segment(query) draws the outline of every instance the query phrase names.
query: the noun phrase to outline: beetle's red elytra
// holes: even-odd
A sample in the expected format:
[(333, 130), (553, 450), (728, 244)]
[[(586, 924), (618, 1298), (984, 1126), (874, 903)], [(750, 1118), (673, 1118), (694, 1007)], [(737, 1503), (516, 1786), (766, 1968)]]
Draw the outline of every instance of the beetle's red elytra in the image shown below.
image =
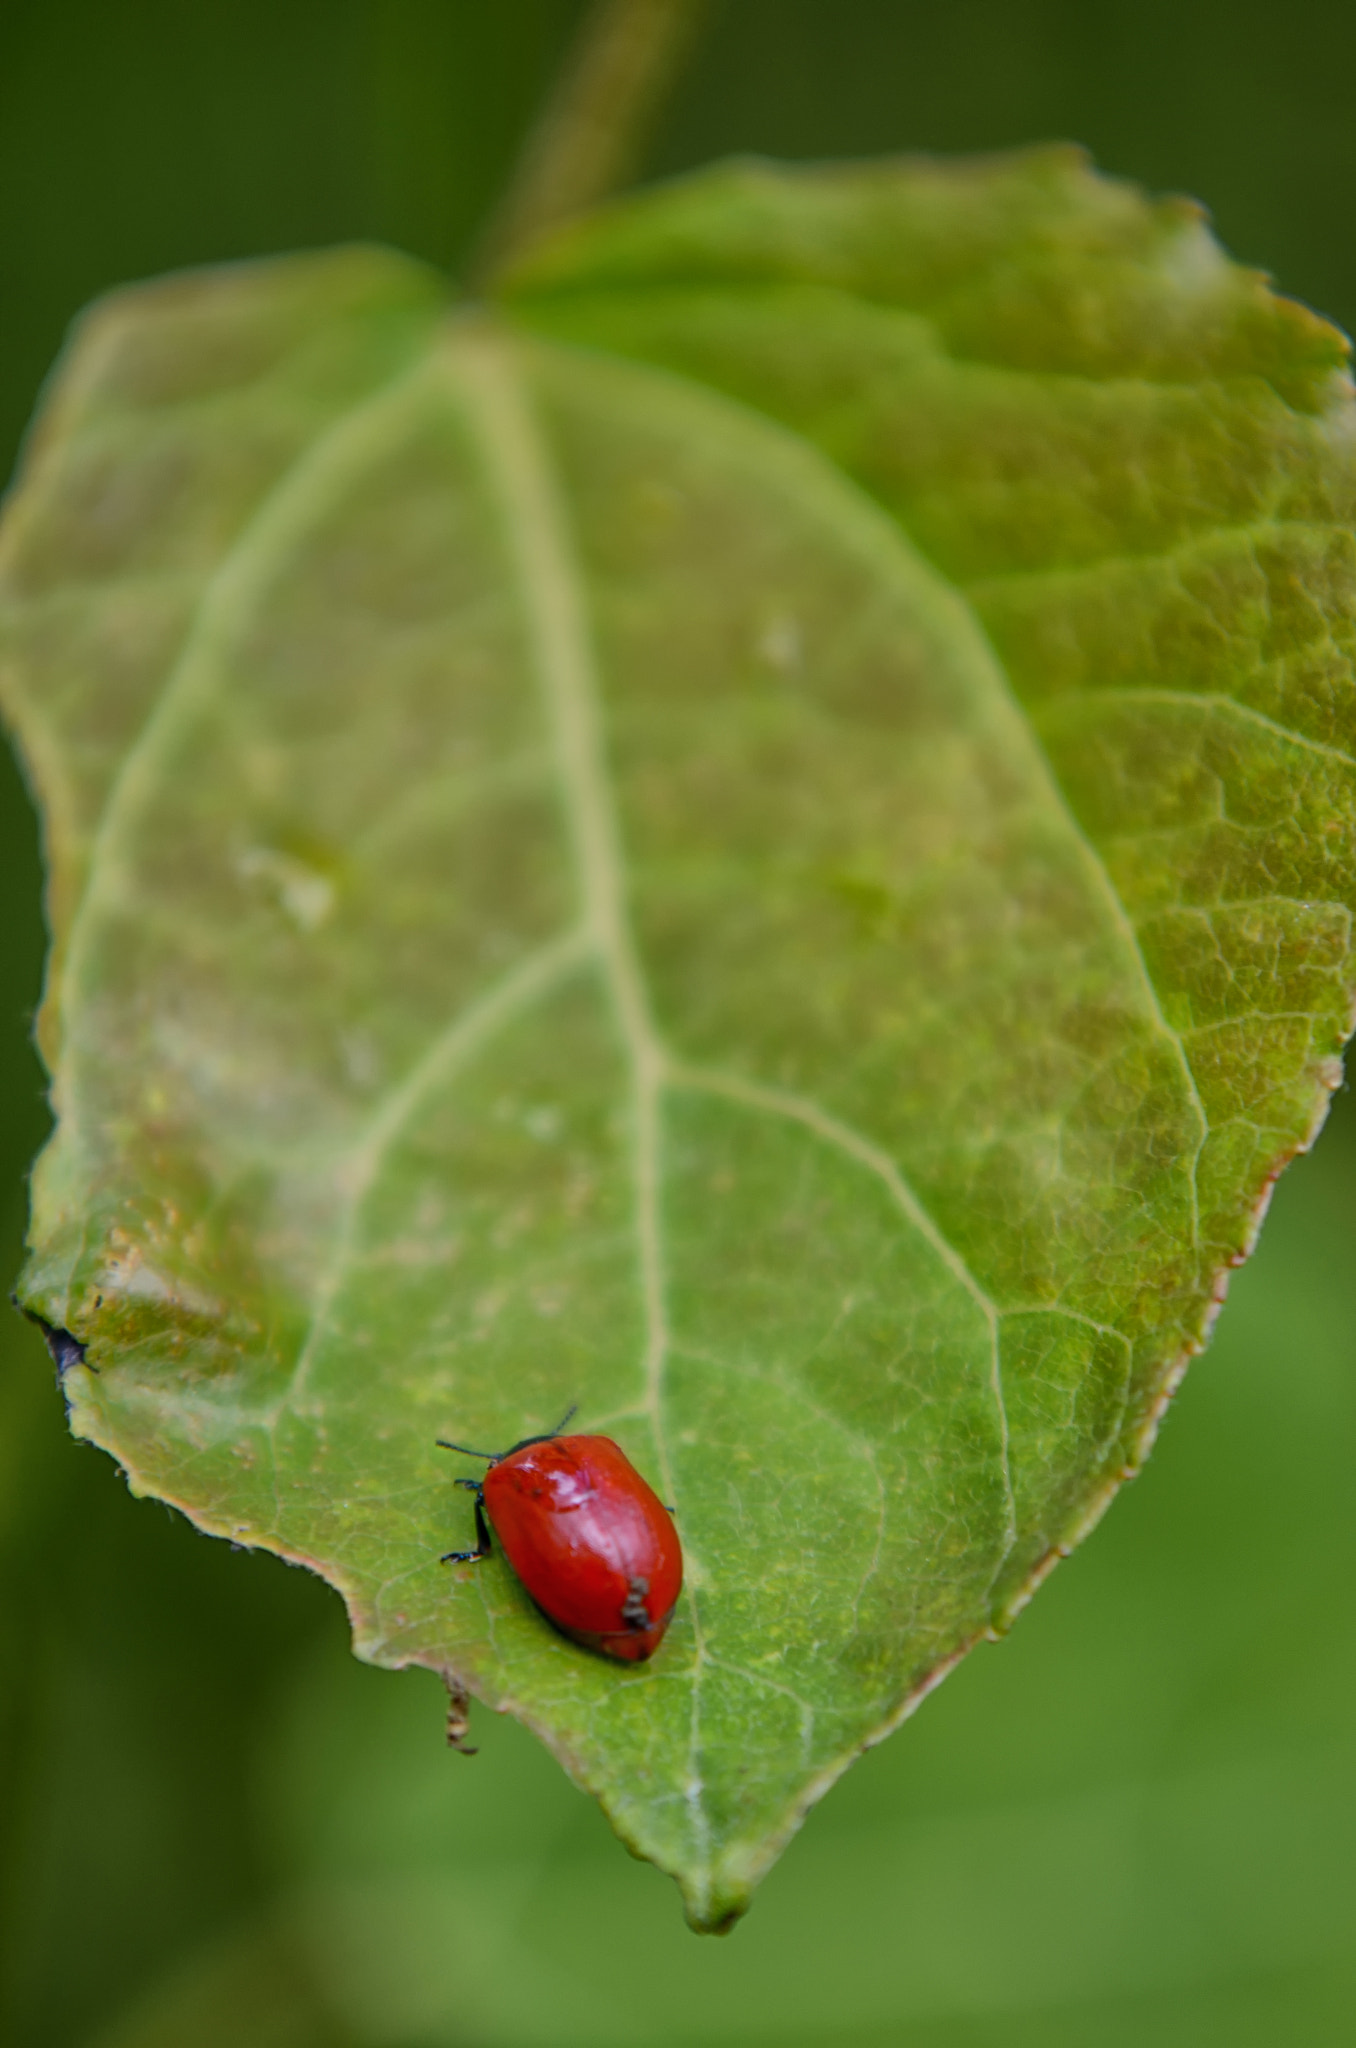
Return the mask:
[(488, 1461), (484, 1478), (456, 1481), (475, 1495), (477, 1549), (447, 1553), (442, 1562), (475, 1562), (490, 1554), (492, 1526), (512, 1567), (541, 1611), (565, 1635), (589, 1648), (628, 1663), (649, 1659), (663, 1639), (682, 1585), (682, 1550), (671, 1514), (617, 1444), (605, 1435), (561, 1434), (575, 1412), (572, 1408), (555, 1431), (522, 1440), (503, 1453), (488, 1453), (438, 1439), (439, 1446)]

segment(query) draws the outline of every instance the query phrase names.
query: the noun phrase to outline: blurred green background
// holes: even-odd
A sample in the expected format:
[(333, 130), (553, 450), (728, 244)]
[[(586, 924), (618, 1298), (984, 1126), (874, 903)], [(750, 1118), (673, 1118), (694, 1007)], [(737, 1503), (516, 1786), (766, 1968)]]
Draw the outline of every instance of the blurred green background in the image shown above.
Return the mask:
[[(979, 1651), (898, 1737), (863, 1761), (815, 1814), (728, 1943), (687, 1934), (671, 1886), (624, 1855), (593, 1808), (519, 1730), (478, 1715), (479, 1758), (446, 1754), (436, 1682), (357, 1666), (335, 1597), (304, 1574), (201, 1538), (162, 1506), (133, 1502), (103, 1455), (68, 1442), (44, 1350), (18, 1318), (0, 1320), (0, 2038), (12, 2048), (515, 2048), (517, 2044), (814, 2048), (1195, 2048), (1346, 2044), (1356, 2035), (1356, 1259), (1356, 1113), (1341, 1100), (1320, 1149), (1283, 1182), (1258, 1260), (1239, 1277), (1215, 1347), (1187, 1381), (1151, 1467), (1000, 1648)], [(0, 434), (7, 471), (37, 387), (76, 308), (107, 285), (184, 264), (373, 235), (454, 265), (497, 186), (580, 9), (564, 0), (6, 0), (0, 12)], [(985, 149), (1060, 135), (1086, 141), (1106, 168), (1205, 199), (1228, 246), (1340, 321), (1356, 325), (1356, 11), (1333, 0), (946, 0), (726, 0), (654, 141), (648, 168), (669, 171), (736, 148), (800, 156), (912, 148)], [(0, 765), (0, 1273), (18, 1266), (25, 1166), (45, 1129), (41, 1077), (28, 1042), (43, 954), (35, 826), (17, 774)]]

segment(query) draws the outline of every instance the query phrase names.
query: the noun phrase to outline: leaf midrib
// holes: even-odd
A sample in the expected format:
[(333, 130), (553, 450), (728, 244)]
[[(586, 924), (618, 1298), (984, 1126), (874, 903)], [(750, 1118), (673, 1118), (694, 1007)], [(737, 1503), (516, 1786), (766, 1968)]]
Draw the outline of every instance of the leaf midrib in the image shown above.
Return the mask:
[[(596, 658), (583, 589), (554, 475), (508, 337), (468, 322), (456, 337), (451, 358), (465, 399), (465, 414), (499, 505), (503, 543), (520, 591), (531, 658), (553, 744), (583, 923), (603, 970), (630, 1069), (634, 1217), (645, 1325), (640, 1409), (649, 1423), (665, 1499), (680, 1497), (662, 1406), (664, 1370), (670, 1345), (660, 1222), (660, 1099), (666, 1065), (628, 915), (620, 834), (610, 796)], [(693, 1838), (706, 1871), (711, 1864), (711, 1829), (701, 1779), (701, 1674), (708, 1653), (700, 1600), (689, 1573), (688, 1604), (694, 1643), (685, 1797)]]

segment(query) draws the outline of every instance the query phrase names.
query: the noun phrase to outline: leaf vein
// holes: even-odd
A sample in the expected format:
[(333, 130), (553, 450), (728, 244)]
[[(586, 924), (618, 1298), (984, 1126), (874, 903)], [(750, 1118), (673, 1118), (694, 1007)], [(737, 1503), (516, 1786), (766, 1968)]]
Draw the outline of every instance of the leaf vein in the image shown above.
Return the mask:
[[(550, 730), (584, 922), (602, 962), (631, 1072), (633, 1165), (637, 1246), (646, 1333), (641, 1379), (666, 1497), (679, 1498), (662, 1415), (663, 1379), (668, 1347), (660, 1214), (662, 1085), (665, 1063), (628, 914), (621, 839), (610, 789), (598, 665), (582, 576), (574, 557), (568, 515), (512, 342), (489, 327), (466, 327), (452, 357), (488, 474), (499, 497), (505, 544), (522, 597), (530, 654)], [(708, 1858), (711, 1830), (702, 1799), (700, 1678), (705, 1652), (699, 1603), (689, 1588), (696, 1654), (692, 1690), (687, 1801), (695, 1841)]]
[(1015, 1496), (1011, 1471), (1009, 1425), (1003, 1383), (998, 1310), (955, 1247), (945, 1237), (892, 1158), (869, 1139), (810, 1100), (782, 1090), (718, 1071), (675, 1064), (668, 1073), (672, 1087), (719, 1095), (757, 1109), (798, 1122), (875, 1175), (887, 1189), (894, 1202), (980, 1309), (990, 1332), (990, 1381), (999, 1434), (1002, 1477), (1006, 1504), (1007, 1527), (1005, 1557), (1016, 1540)]
[(1158, 687), (1113, 686), (1046, 700), (1052, 708), (1076, 695), (1091, 707), (1110, 702), (1170, 705), (1174, 707), (1215, 711), (1255, 726), (1294, 746), (1336, 761), (1345, 767), (1356, 769), (1356, 757), (1345, 750), (1296, 731), (1256, 709), (1222, 693), (1201, 693)]
[(156, 800), (164, 770), (163, 754), (218, 683), (222, 661), (268, 591), (282, 577), (297, 544), (388, 443), (394, 419), (419, 395), (423, 364), (404, 371), (302, 450), (261, 500), (201, 592), (188, 621), (180, 652), (113, 780), (90, 843), (84, 896), (72, 912), (58, 1007), (60, 1019), (76, 1018), (99, 908), (118, 896), (122, 881), (118, 856)]
[(1145, 996), (1154, 1030), (1166, 1040), (1183, 1080), (1187, 1100), (1197, 1127), (1196, 1143), (1188, 1158), (1188, 1179), (1191, 1244), (1194, 1253), (1200, 1251), (1200, 1215), (1199, 1174), (1201, 1157), (1210, 1132), (1209, 1120), (1183, 1038), (1168, 1021), (1135, 924), (1116, 887), (1105, 858), (1079, 818), (1046, 747), (1034, 718), (1028, 726), (1040, 749), (1048, 771), (1051, 788), (1121, 940), (1134, 965)]
[(316, 1354), (331, 1326), (333, 1308), (354, 1253), (361, 1210), (389, 1150), (430, 1092), (446, 1081), (506, 1023), (532, 1005), (589, 956), (588, 935), (577, 929), (549, 942), (525, 958), (447, 1026), (380, 1103), (337, 1173), (345, 1192), (329, 1258), (315, 1293), (310, 1320), (289, 1383), (268, 1417), (271, 1430), (286, 1409), (298, 1410)]

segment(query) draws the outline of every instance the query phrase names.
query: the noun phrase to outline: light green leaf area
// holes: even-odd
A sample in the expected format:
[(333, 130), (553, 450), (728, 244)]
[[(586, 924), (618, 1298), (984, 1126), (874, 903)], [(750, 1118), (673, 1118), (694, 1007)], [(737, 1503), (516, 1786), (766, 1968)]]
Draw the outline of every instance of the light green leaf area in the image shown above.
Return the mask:
[[(192, 275), (116, 296), (87, 316), (58, 375), (7, 517), (0, 561), (4, 694), (46, 811), (56, 952), (43, 1023), (59, 1123), (38, 1170), (25, 1303), (88, 1350), (64, 1375), (75, 1427), (204, 1528), (312, 1565), (344, 1593), (362, 1657), (431, 1666), (537, 1729), (637, 1851), (676, 1875), (696, 1926), (728, 1924), (811, 1802), (979, 1637), (999, 1630), (1135, 1464), (1285, 1161), (1317, 1128), (1351, 1016), (1356, 757), (1353, 409), (1334, 332), (1222, 258), (1195, 214), (1096, 179), (1066, 152), (963, 166), (719, 170), (584, 222), (519, 269), (500, 313), (446, 310), (435, 278), (399, 257), (361, 250)], [(439, 1434), (493, 1447), (552, 1425), (568, 1405), (619, 1440), (677, 1510), (689, 1583), (661, 1653), (623, 1669), (558, 1638), (502, 1563), (441, 1566), (472, 1525)]]

